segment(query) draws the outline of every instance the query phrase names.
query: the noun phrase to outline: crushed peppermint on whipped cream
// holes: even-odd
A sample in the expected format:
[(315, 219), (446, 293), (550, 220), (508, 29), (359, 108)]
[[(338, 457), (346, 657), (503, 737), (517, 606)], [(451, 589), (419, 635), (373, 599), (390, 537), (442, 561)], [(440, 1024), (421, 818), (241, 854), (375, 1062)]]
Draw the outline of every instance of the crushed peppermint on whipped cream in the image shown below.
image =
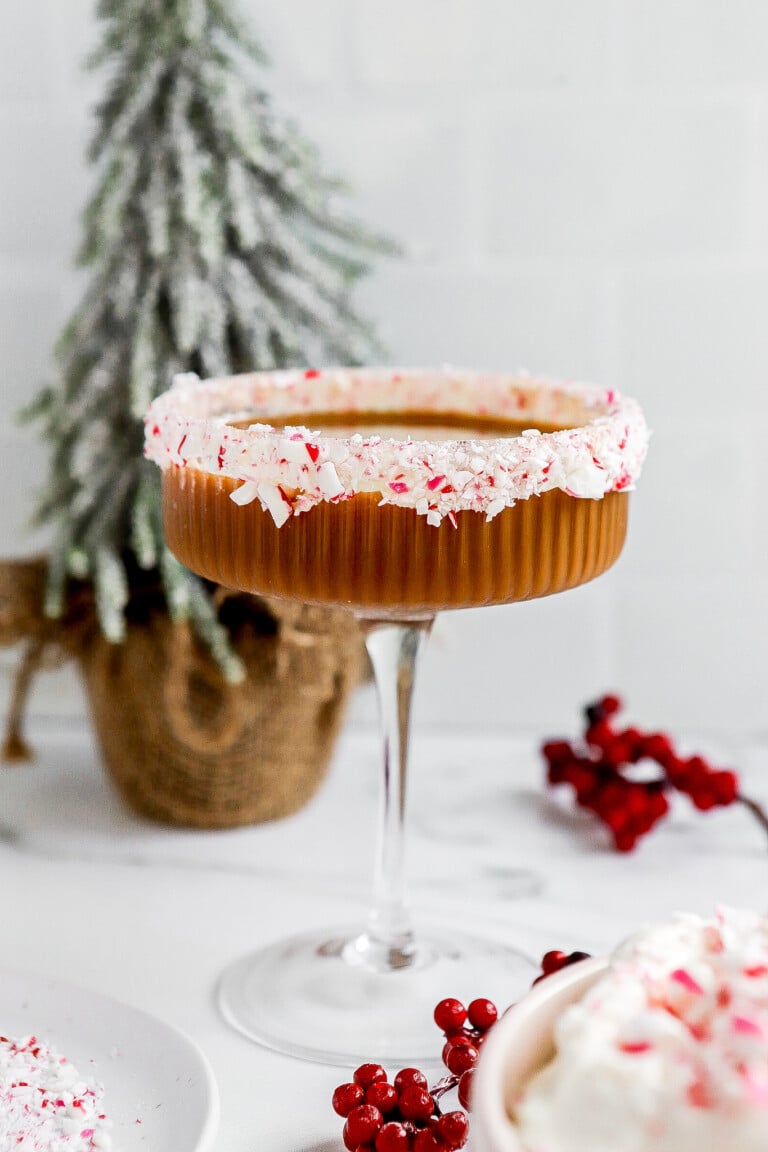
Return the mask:
[(764, 1152), (768, 1147), (768, 920), (748, 911), (724, 910), (708, 921), (689, 915), (637, 935), (617, 950), (608, 973), (577, 1003), (564, 1012), (555, 1026), (555, 1057), (530, 1083), (512, 1107), (524, 1152)]
[[(152, 403), (145, 420), (145, 455), (163, 468), (188, 467), (241, 481), (230, 497), (239, 505), (258, 500), (278, 526), (323, 502), (338, 502), (362, 493), (378, 493), (381, 503), (412, 508), (434, 526), (462, 511), (482, 512), (489, 520), (517, 502), (559, 488), (574, 497), (599, 499), (609, 492), (633, 488), (647, 451), (648, 432), (640, 406), (619, 393), (580, 383), (557, 383), (523, 375), (484, 374), (452, 369), (430, 370), (335, 369), (327, 370), (261, 372), (208, 381), (186, 374)], [(529, 427), (519, 435), (439, 441), (403, 439), (370, 435), (331, 436), (311, 429), (312, 411), (328, 413), (425, 412), (453, 418), (490, 417)], [(280, 419), (306, 413), (307, 422), (284, 428)], [(540, 433), (537, 424), (563, 429)]]
[(112, 1147), (110, 1132), (111, 1123), (104, 1113), (101, 1086), (85, 1079), (68, 1060), (34, 1036), (16, 1040), (0, 1035), (0, 1151), (17, 1152), (108, 1152)]

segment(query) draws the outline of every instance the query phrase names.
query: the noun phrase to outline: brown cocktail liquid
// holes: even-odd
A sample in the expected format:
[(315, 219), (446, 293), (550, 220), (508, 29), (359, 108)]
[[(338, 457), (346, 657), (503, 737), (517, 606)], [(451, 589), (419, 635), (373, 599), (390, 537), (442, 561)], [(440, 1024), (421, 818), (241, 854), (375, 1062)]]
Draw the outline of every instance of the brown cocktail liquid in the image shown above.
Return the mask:
[[(612, 565), (620, 554), (627, 528), (628, 494), (613, 492), (598, 500), (574, 498), (557, 489), (516, 503), (488, 522), (483, 512), (457, 511), (455, 529), (447, 518), (436, 528), (413, 509), (380, 504), (380, 493), (363, 493), (337, 503), (324, 502), (278, 527), (257, 500), (240, 507), (228, 497), (242, 482), (185, 467), (163, 471), (164, 524), (167, 543), (179, 560), (193, 571), (226, 587), (312, 603), (342, 606), (367, 616), (397, 619), (414, 618), (448, 610), (507, 603), (557, 593), (595, 578)], [(306, 424), (328, 435), (375, 434), (430, 440), (514, 436), (532, 425), (443, 413), (313, 413), (279, 420), (282, 425)]]

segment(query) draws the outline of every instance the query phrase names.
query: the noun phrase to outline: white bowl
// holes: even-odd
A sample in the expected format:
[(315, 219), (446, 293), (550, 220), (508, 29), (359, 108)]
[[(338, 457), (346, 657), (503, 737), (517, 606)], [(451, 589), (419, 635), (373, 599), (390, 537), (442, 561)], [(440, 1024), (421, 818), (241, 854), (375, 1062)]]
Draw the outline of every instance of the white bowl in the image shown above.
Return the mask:
[(579, 1000), (607, 969), (608, 960), (599, 958), (579, 962), (540, 982), (494, 1026), (481, 1052), (472, 1087), (472, 1139), (474, 1152), (524, 1152), (514, 1124), (509, 1115), (506, 1102), (515, 1098), (522, 1087), (553, 1055), (552, 1033), (555, 1022), (564, 1009)]

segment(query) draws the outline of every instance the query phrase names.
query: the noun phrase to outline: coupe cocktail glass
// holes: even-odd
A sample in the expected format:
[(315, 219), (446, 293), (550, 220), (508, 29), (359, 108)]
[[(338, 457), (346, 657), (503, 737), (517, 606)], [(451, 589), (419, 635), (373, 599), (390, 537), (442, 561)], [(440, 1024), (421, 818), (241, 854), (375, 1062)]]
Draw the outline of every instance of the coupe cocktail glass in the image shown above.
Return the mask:
[(437, 612), (543, 597), (586, 582), (606, 570), (620, 554), (626, 531), (628, 494), (646, 452), (647, 431), (638, 405), (610, 391), (514, 376), (459, 371), (342, 370), (260, 373), (204, 382), (184, 376), (152, 405), (146, 421), (147, 455), (163, 467), (164, 524), (168, 545), (182, 563), (212, 581), (248, 592), (345, 607), (359, 619), (374, 670), (383, 730), (383, 779), (373, 905), (365, 925), (291, 937), (237, 960), (222, 976), (219, 1000), (228, 1019), (251, 1038), (285, 1053), (338, 1064), (370, 1057), (408, 1062), (433, 1059), (436, 1045), (431, 1009), (443, 996), (495, 996), (506, 1004), (530, 982), (530, 962), (503, 943), (468, 936), (453, 925), (415, 935), (406, 898), (404, 863), (405, 809), (410, 707), (417, 661)]

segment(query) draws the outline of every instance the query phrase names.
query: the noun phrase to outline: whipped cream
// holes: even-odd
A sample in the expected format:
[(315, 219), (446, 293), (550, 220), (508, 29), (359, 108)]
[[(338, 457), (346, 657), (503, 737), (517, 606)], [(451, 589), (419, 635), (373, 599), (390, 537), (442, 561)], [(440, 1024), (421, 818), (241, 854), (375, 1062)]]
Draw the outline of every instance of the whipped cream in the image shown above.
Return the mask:
[(635, 936), (616, 952), (609, 972), (578, 1003), (565, 1011), (555, 1027), (556, 1055), (512, 1105), (524, 1152), (764, 1152), (768, 1147), (768, 920), (748, 911), (723, 911), (710, 921), (688, 915)]
[[(178, 377), (174, 387), (154, 400), (145, 419), (145, 455), (163, 468), (188, 467), (241, 481), (231, 498), (240, 505), (259, 500), (278, 526), (322, 503), (350, 499), (359, 493), (378, 493), (381, 503), (412, 508), (434, 526), (462, 511), (482, 512), (489, 520), (514, 503), (558, 488), (575, 497), (599, 499), (609, 492), (633, 488), (647, 451), (648, 431), (639, 405), (616, 392), (578, 383), (556, 383), (523, 375), (482, 374), (450, 369), (428, 370), (338, 369), (258, 373), (202, 382), (195, 375)], [(360, 435), (330, 436), (311, 429), (312, 411), (350, 414), (401, 411), (496, 417), (517, 423), (556, 426), (562, 431), (542, 433), (531, 427), (519, 436), (436, 441)], [(306, 413), (307, 423), (288, 428), (276, 427), (281, 417)], [(244, 419), (252, 421), (248, 428), (233, 427)]]
[(111, 1123), (104, 1113), (101, 1086), (81, 1075), (71, 1062), (34, 1036), (16, 1039), (0, 1036), (0, 1150), (24, 1152), (108, 1152), (111, 1148)]

